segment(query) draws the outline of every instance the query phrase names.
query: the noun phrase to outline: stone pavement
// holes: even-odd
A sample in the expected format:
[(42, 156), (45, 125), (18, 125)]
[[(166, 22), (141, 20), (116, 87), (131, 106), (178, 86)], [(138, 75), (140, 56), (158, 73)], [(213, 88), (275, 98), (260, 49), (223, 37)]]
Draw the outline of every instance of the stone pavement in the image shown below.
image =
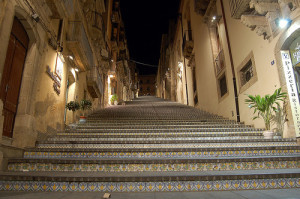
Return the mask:
[[(165, 192), (131, 193), (112, 193), (110, 198), (113, 199), (300, 199), (300, 189), (277, 189), (275, 190), (256, 190), (234, 191), (224, 191), (202, 192)], [(35, 192), (0, 192), (0, 198), (3, 199), (101, 199), (104, 193), (98, 192)]]

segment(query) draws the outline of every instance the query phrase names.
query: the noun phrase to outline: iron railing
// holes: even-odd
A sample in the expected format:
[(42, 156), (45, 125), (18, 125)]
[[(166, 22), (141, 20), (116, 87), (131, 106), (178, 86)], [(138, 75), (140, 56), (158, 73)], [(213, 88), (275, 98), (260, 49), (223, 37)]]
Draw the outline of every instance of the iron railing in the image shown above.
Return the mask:
[(230, 7), (231, 15), (233, 18), (239, 19), (243, 13), (250, 9), (249, 6), (249, 4), (250, 0), (230, 0), (229, 3)]
[(67, 40), (70, 41), (76, 41), (80, 43), (82, 45), (84, 53), (87, 59), (89, 67), (91, 67), (94, 65), (93, 62), (93, 55), (92, 51), (86, 32), (82, 23), (77, 21), (71, 21), (70, 24), (69, 30), (69, 34)]
[(93, 82), (96, 86), (101, 95), (103, 95), (103, 85), (102, 78), (99, 72), (97, 67), (95, 65), (87, 74), (87, 81), (89, 82)]

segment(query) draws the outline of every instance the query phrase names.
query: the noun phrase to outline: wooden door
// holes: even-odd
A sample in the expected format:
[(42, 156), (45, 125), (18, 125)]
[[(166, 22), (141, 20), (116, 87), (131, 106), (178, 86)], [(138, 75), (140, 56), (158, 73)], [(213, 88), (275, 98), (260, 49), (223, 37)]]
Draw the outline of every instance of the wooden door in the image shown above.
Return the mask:
[(15, 17), (12, 30), (9, 41), (3, 73), (0, 89), (0, 96), (3, 102), (3, 113), (4, 119), (3, 132), (3, 136), (12, 137), (14, 122), (17, 109), (19, 95), (23, 71), (26, 55), (29, 40), (26, 32), (20, 21)]

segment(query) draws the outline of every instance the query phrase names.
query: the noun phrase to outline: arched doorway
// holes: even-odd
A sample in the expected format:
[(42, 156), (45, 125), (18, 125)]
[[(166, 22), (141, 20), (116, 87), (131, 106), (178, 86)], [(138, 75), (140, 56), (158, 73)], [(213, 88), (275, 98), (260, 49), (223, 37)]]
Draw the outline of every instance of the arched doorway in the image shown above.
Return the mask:
[(298, 55), (300, 55), (299, 53), (297, 53), (300, 49), (298, 44), (300, 39), (300, 17), (293, 19), (293, 22), (289, 28), (285, 30), (279, 38), (275, 48), (275, 52), (280, 82), (280, 84), (284, 91), (288, 93), (288, 97), (286, 109), (288, 122), (286, 123), (287, 128), (285, 128), (283, 136), (287, 138), (290, 137), (292, 138), (300, 136), (300, 107), (299, 100), (300, 76), (299, 63), (294, 59), (300, 58)]
[(12, 137), (13, 130), (15, 118), (17, 110), (19, 96), (22, 77), (24, 66), (26, 56), (29, 42), (29, 38), (23, 26), (19, 20), (15, 16), (13, 23), (12, 29), (9, 40), (3, 73), (0, 88), (0, 97), (3, 102), (3, 114), (4, 118), (3, 131), (3, 136)]

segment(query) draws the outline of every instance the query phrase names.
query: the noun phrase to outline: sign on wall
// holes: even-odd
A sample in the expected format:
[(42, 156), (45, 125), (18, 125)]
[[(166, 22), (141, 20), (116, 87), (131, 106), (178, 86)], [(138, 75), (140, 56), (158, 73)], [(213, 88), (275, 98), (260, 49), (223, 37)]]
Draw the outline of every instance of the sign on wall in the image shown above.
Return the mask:
[(63, 67), (63, 59), (60, 54), (57, 54), (57, 57), (55, 69), (55, 73), (60, 80), (62, 79)]
[(282, 60), (285, 76), (290, 102), (295, 129), (296, 135), (296, 137), (300, 137), (300, 110), (298, 94), (293, 68), (292, 62), (289, 51), (285, 50), (287, 51), (281, 51)]

